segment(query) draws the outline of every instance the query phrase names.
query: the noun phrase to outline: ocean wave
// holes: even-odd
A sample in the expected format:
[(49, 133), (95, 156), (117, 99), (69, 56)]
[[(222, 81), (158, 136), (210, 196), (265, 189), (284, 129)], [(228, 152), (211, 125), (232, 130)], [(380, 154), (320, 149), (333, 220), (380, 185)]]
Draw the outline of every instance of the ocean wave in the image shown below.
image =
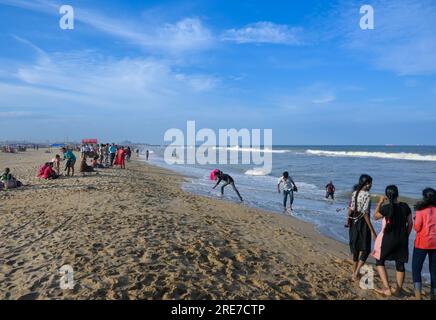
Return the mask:
[(238, 151), (239, 152), (255, 152), (274, 153), (287, 153), (291, 151), (289, 150), (276, 150), (268, 148), (261, 148), (241, 147), (235, 146), (233, 147), (213, 147), (213, 149), (218, 150)]
[(247, 170), (245, 173), (245, 175), (256, 176), (264, 176), (268, 175), (271, 171), (271, 169), (259, 168), (252, 168), (254, 169)]
[(336, 151), (318, 150), (314, 150), (308, 149), (305, 154), (317, 155), (321, 156), (342, 157), (368, 157), (390, 159), (406, 160), (421, 161), (436, 161), (436, 155), (424, 155), (412, 153), (396, 153), (376, 152), (354, 151)]

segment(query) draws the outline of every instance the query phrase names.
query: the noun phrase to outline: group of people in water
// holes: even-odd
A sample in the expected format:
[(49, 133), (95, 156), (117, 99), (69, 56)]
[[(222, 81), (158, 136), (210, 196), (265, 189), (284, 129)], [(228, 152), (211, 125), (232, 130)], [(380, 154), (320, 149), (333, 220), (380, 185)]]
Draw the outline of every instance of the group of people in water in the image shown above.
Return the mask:
[[(391, 185), (386, 187), (384, 196), (380, 197), (375, 209), (373, 217), (376, 220), (382, 220), (382, 227), (381, 232), (377, 234), (372, 224), (370, 215), (371, 205), (370, 191), (372, 187), (372, 178), (368, 175), (361, 175), (350, 200), (347, 218), (345, 226), (349, 228), (349, 241), (350, 249), (353, 259), (353, 265), (352, 280), (358, 280), (362, 268), (371, 254), (376, 260), (376, 266), (384, 288), (374, 289), (379, 293), (386, 296), (399, 295), (403, 287), (405, 276), (405, 265), (409, 259), (409, 236), (414, 228), (416, 234), (412, 260), (412, 272), (416, 298), (421, 300), (422, 290), (422, 270), (425, 259), (429, 256), (429, 265), (431, 281), (430, 298), (434, 301), (436, 292), (436, 191), (430, 187), (422, 191), (423, 199), (415, 205), (415, 220), (412, 216), (412, 211), (408, 204), (399, 200), (399, 191), (397, 186)], [(396, 285), (393, 289), (389, 283), (388, 275), (385, 266), (385, 261), (395, 261), (396, 275)], [(373, 250), (371, 250), (372, 242), (375, 241)]]

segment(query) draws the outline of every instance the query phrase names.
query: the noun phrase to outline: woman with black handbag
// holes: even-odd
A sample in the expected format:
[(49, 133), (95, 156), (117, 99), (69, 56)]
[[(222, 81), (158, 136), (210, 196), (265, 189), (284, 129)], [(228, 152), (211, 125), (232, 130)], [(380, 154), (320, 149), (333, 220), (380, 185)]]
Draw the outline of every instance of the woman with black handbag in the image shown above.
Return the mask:
[(365, 174), (360, 176), (356, 191), (353, 192), (350, 206), (348, 214), (349, 224), (349, 240), (350, 250), (353, 257), (353, 270), (352, 279), (357, 280), (361, 270), (371, 252), (371, 236), (376, 238), (376, 233), (371, 222), (370, 217), (371, 200), (369, 192), (372, 186), (372, 178), (368, 175)]

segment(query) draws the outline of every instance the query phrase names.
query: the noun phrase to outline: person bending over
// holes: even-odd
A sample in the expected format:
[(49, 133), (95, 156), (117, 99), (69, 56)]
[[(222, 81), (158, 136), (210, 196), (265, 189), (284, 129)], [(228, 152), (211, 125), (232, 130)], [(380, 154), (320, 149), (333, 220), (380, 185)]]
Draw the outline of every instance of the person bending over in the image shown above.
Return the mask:
[(217, 180), (217, 182), (213, 188), (214, 190), (219, 185), (221, 181), (222, 181), (226, 182), (221, 186), (221, 196), (225, 195), (224, 194), (224, 189), (227, 185), (231, 185), (242, 203), (243, 199), (240, 194), (238, 190), (235, 186), (234, 180), (230, 175), (226, 174), (225, 175), (222, 171), (218, 171), (215, 176)]

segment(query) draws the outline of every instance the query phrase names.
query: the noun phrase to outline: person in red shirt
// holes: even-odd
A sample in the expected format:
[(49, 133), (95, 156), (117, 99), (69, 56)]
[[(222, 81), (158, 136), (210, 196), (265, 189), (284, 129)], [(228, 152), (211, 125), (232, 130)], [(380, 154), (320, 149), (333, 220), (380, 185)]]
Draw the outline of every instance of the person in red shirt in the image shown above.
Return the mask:
[(415, 289), (415, 295), (418, 300), (421, 299), (422, 287), (422, 279), (421, 274), (424, 262), (428, 254), (429, 258), (429, 265), (431, 281), (431, 287), (430, 296), (431, 300), (436, 300), (436, 192), (433, 188), (428, 188), (423, 191), (423, 200), (415, 206), (416, 214), (414, 227), (416, 234), (412, 263), (413, 280)]
[(47, 161), (45, 164), (44, 162), (43, 166), (42, 164), (38, 171), (38, 177), (42, 178), (42, 177), (44, 174), (45, 169), (46, 169), (49, 164)]
[(42, 176), (42, 178), (52, 180), (50, 179), (54, 179), (58, 178), (58, 176), (54, 170), (53, 167), (53, 163), (50, 162), (47, 167), (46, 167)]

